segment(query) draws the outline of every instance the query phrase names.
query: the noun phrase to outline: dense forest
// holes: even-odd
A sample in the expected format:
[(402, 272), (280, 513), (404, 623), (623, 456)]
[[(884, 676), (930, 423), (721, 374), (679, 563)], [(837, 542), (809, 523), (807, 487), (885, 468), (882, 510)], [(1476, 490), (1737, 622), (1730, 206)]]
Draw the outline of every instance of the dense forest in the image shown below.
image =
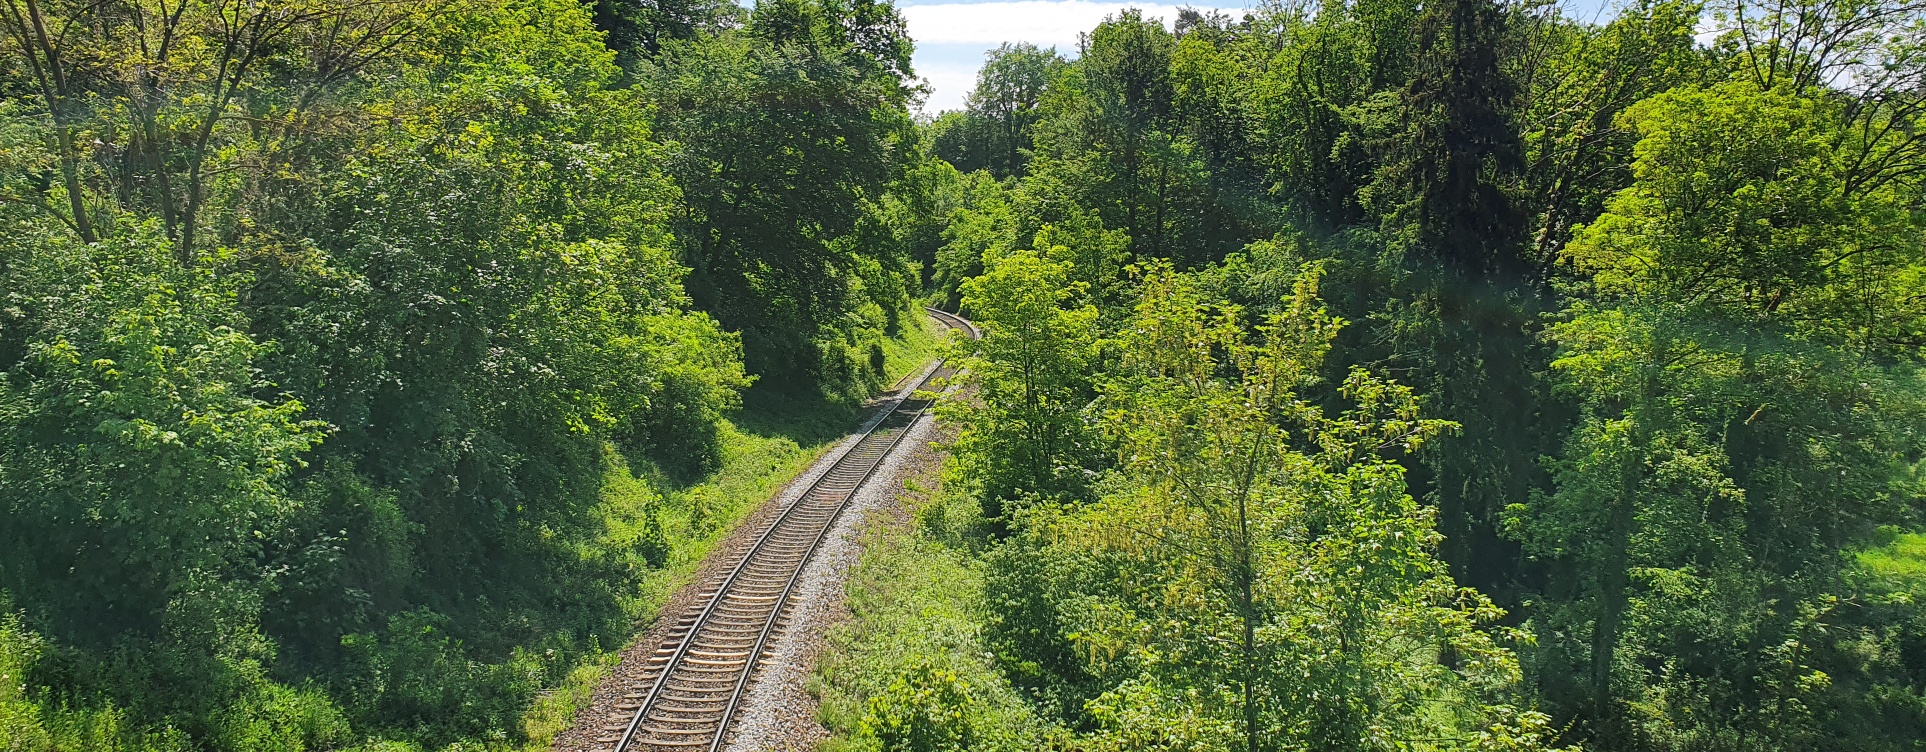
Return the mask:
[[(278, 750), (520, 745), (537, 694), (624, 642), (653, 606), (641, 585), (768, 490), (728, 477), (733, 455), (797, 470), (780, 448), (807, 445), (882, 383), (894, 350), (922, 335), (910, 233), (930, 167), (909, 113), (908, 40), (889, 5), (777, 1), (748, 12), (728, 3), (668, 9), (555, 0), (7, 0), (0, 78), (0, 492), (0, 749)], [(745, 399), (759, 410), (729, 420)]]
[[(942, 244), (925, 258), (935, 300), (972, 314), (987, 334), (969, 362), (975, 399), (949, 405), (955, 459), (911, 546), (886, 550), (854, 594), (861, 619), (825, 680), (825, 719), (849, 749), (1328, 750), (1585, 748), (1599, 750), (1916, 750), (1926, 743), (1926, 551), (1921, 488), (1926, 179), (1926, 5), (1878, 2), (1628, 3), (1603, 22), (1577, 21), (1545, 3), (1359, 1), (1268, 5), (1240, 17), (1190, 9), (1166, 23), (1126, 10), (1088, 32), (1073, 52), (1010, 44), (991, 52), (966, 107), (927, 124), (930, 148), (951, 166), (937, 188)], [(929, 581), (891, 561), (920, 556), (951, 576)]]
[(932, 345), (919, 303), (964, 311), (986, 334), (949, 352), (969, 368), (961, 397), (942, 406), (953, 456), (908, 539), (878, 549), (853, 599), (861, 611), (820, 688), (833, 747), (870, 750), (1919, 750), (1926, 738), (1926, 382), (1926, 6), (1886, 0), (1634, 1), (1593, 22), (1540, 2), (1373, 0), (1110, 17), (1070, 51), (1011, 44), (990, 52), (965, 109), (924, 119), (901, 12), (874, 0), (162, 0), (0, 0), (0, 579), (0, 747), (10, 750), (539, 749), (690, 563)]

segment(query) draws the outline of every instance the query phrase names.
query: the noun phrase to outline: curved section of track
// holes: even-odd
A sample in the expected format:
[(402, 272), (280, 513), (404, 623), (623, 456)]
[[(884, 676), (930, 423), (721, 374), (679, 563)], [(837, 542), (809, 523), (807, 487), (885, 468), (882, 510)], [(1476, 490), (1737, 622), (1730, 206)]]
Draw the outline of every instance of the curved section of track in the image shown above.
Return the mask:
[[(882, 420), (876, 422), (762, 532), (718, 586), (704, 593), (703, 608), (683, 620), (651, 657), (635, 688), (616, 707), (621, 711), (633, 710), (631, 721), (596, 740), (613, 752), (722, 750), (739, 704), (754, 677), (757, 666), (784, 625), (798, 577), (857, 491), (900, 443), (906, 431), (928, 409), (931, 399), (919, 399), (916, 392), (954, 372), (941, 362), (901, 396)], [(930, 308), (931, 316), (974, 339), (980, 335), (970, 321)]]

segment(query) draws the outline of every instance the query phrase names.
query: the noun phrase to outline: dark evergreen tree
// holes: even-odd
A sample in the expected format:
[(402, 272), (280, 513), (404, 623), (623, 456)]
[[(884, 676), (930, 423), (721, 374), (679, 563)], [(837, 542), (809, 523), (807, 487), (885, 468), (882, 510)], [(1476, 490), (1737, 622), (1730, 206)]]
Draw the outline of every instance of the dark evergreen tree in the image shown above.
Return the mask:
[(1508, 191), (1524, 167), (1523, 147), (1511, 120), (1518, 91), (1502, 67), (1500, 46), (1506, 33), (1504, 12), (1491, 0), (1448, 0), (1427, 7), (1419, 19), (1415, 72), (1401, 94), (1405, 128), (1389, 146), (1390, 156), (1377, 185), (1368, 188), (1384, 213), (1388, 234), (1405, 242), (1412, 253), (1441, 260), (1453, 273), (1515, 281), (1522, 271), (1518, 251), (1523, 235), (1523, 219)]
[(1536, 295), (1520, 256), (1526, 225), (1509, 192), (1524, 168), (1523, 147), (1512, 122), (1518, 92), (1501, 59), (1507, 15), (1493, 0), (1448, 0), (1425, 8), (1417, 19), (1412, 75), (1399, 94), (1402, 125), (1383, 146), (1384, 160), (1362, 203), (1380, 213), (1381, 234), (1403, 263), (1391, 325), (1379, 338), (1391, 344), (1388, 355), (1412, 366), (1432, 409), (1461, 425), (1459, 436), (1428, 451), (1417, 474), (1438, 509), (1444, 556), (1463, 581), (1504, 597), (1513, 584), (1518, 549), (1499, 536), (1498, 519), (1504, 507), (1544, 484), (1537, 459), (1548, 450), (1536, 434), (1546, 418), (1532, 373), (1542, 369), (1544, 354), (1535, 337)]

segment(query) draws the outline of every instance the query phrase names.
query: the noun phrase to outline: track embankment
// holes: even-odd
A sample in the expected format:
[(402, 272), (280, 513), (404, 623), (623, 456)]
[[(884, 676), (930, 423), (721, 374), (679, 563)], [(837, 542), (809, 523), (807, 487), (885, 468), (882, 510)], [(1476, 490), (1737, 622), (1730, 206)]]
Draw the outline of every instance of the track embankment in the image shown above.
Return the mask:
[[(774, 750), (801, 744), (814, 719), (797, 718), (797, 708), (808, 706), (801, 686), (826, 615), (842, 594), (841, 583), (856, 554), (855, 533), (865, 512), (894, 496), (903, 464), (930, 440), (929, 387), (942, 384), (953, 371), (937, 361), (883, 402), (869, 420), (746, 522), (705, 563), (694, 583), (670, 599), (655, 627), (627, 651), (570, 730), (557, 737), (556, 749), (587, 752)], [(943, 324), (975, 337), (975, 328), (957, 317), (931, 311)]]

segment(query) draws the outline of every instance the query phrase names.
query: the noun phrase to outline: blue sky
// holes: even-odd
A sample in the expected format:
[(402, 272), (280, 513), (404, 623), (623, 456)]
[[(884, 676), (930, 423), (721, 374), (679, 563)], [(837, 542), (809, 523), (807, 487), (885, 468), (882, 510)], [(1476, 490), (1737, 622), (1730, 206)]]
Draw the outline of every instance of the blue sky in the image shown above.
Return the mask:
[[(922, 110), (929, 113), (960, 108), (987, 51), (1004, 42), (1029, 42), (1042, 46), (1054, 46), (1067, 57), (1075, 57), (1077, 32), (1089, 31), (1106, 16), (1126, 7), (1140, 7), (1146, 16), (1162, 18), (1168, 26), (1182, 0), (1134, 3), (1099, 0), (897, 0), (916, 44), (914, 68), (933, 90)], [(1218, 8), (1237, 15), (1255, 3), (1236, 0), (1199, 0), (1188, 5), (1201, 8)], [(1591, 16), (1612, 0), (1566, 0), (1572, 15)]]

